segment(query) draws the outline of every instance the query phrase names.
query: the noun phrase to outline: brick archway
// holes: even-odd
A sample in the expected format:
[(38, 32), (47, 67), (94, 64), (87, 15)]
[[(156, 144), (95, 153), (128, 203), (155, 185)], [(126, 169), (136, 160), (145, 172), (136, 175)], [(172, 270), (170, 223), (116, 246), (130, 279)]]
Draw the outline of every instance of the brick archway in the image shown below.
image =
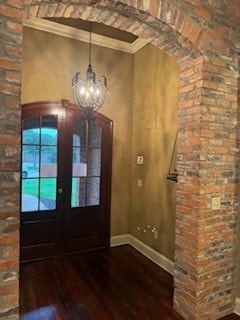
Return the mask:
[[(175, 274), (174, 307), (186, 319), (217, 319), (233, 311), (236, 292), (236, 252), (237, 192), (236, 138), (237, 104), (237, 56), (232, 54), (219, 34), (207, 31), (200, 19), (203, 12), (186, 15), (178, 0), (174, 6), (166, 0), (158, 1), (147, 1), (79, 0), (55, 2), (32, 0), (24, 0), (23, 19), (38, 17), (52, 17), (79, 18), (103, 23), (132, 33), (143, 38), (148, 38), (154, 44), (174, 58), (180, 65), (179, 120), (178, 161), (179, 178), (177, 194), (176, 225)], [(7, 84), (2, 88), (18, 98), (5, 98), (5, 108), (17, 108), (19, 93), (10, 78), (20, 73), (20, 66), (21, 51), (5, 47), (7, 58), (1, 64), (7, 70), (15, 70), (15, 75), (8, 73)], [(221, 210), (211, 211), (211, 201), (212, 197), (221, 197)], [(19, 32), (19, 40), (22, 34), (19, 25), (9, 23), (9, 32)], [(16, 10), (9, 12), (13, 18), (20, 21), (20, 5), (16, 4)], [(19, 146), (19, 137), (15, 135), (10, 142), (6, 136), (6, 145)], [(19, 180), (13, 177), (13, 184)]]

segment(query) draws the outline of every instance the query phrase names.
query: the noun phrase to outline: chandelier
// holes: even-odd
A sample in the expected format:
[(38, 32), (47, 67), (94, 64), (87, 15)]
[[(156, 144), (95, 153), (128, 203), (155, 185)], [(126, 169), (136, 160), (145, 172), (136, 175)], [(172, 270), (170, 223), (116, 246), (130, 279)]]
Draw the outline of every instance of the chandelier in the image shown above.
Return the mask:
[(107, 79), (103, 76), (97, 80), (96, 79), (95, 73), (93, 70), (91, 62), (91, 48), (92, 36), (91, 23), (90, 21), (89, 44), (89, 62), (86, 74), (86, 78), (85, 79), (79, 71), (73, 76), (72, 81), (72, 87), (73, 97), (76, 104), (84, 113), (87, 118), (91, 118), (94, 112), (101, 108), (104, 102), (107, 88)]

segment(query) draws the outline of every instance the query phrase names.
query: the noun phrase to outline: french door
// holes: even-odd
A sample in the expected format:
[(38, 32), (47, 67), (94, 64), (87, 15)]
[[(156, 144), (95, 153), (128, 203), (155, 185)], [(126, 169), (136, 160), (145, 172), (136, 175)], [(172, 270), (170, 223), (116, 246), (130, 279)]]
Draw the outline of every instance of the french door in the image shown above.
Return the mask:
[(76, 252), (109, 246), (110, 232), (111, 167), (112, 153), (112, 120), (96, 112), (93, 119), (87, 121), (81, 112), (75, 105), (63, 100), (58, 102), (38, 102), (22, 105), (22, 161), (21, 184), (21, 225), (20, 229), (21, 261), (25, 261), (67, 253)]

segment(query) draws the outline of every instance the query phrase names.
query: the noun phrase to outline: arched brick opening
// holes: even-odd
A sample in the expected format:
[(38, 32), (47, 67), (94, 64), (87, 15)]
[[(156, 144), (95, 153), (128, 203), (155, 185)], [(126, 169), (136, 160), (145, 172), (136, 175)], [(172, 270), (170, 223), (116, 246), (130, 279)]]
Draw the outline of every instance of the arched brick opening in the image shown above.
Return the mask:
[[(100, 22), (130, 32), (143, 38), (148, 38), (154, 44), (174, 58), (180, 65), (179, 120), (178, 159), (179, 180), (177, 193), (176, 226), (175, 273), (174, 307), (186, 319), (217, 319), (233, 311), (236, 291), (236, 248), (237, 194), (236, 139), (237, 105), (237, 58), (228, 51), (227, 46), (220, 38), (205, 31), (204, 26), (184, 13), (180, 6), (174, 5), (165, 0), (161, 1), (132, 1), (124, 0), (120, 2), (109, 0), (79, 0), (56, 2), (24, 0), (23, 19), (38, 17), (69, 17)], [(5, 105), (9, 108), (16, 108), (20, 94), (10, 80), (10, 84), (3, 89), (17, 95), (17, 99), (5, 99)], [(221, 210), (211, 211), (211, 201), (212, 197), (221, 197)], [(8, 53), (17, 60), (21, 58), (21, 50), (13, 52), (8, 48)], [(11, 142), (6, 141), (7, 145), (11, 144), (19, 146), (19, 137), (15, 136)], [(19, 74), (19, 61), (10, 65)], [(9, 69), (9, 62), (2, 63), (4, 68)], [(16, 12), (16, 19), (22, 19)], [(18, 27), (11, 25), (8, 30)], [(214, 49), (212, 39), (215, 38)], [(10, 211), (6, 216), (11, 215)]]

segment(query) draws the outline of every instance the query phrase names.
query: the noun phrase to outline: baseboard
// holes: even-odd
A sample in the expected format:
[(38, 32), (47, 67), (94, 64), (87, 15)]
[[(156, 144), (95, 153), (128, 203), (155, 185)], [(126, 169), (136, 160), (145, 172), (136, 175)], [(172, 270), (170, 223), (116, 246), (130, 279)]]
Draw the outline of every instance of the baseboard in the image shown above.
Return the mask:
[(240, 298), (236, 298), (236, 301), (234, 313), (239, 316), (240, 316)]
[(170, 260), (164, 256), (159, 253), (155, 250), (148, 246), (144, 243), (131, 235), (130, 236), (130, 245), (131, 245), (136, 249), (147, 257), (151, 260), (169, 273), (173, 275), (174, 271), (174, 263)]
[(152, 261), (165, 270), (169, 273), (173, 275), (174, 271), (174, 263), (170, 260), (164, 256), (159, 253), (155, 250), (148, 246), (144, 243), (133, 236), (129, 234), (125, 234), (123, 235), (115, 236), (111, 237), (111, 247), (117, 246), (125, 244), (129, 244), (130, 245), (147, 257)]
[(124, 234), (122, 235), (112, 236), (110, 240), (110, 246), (113, 247), (122, 245), (126, 244), (130, 244), (130, 234)]

